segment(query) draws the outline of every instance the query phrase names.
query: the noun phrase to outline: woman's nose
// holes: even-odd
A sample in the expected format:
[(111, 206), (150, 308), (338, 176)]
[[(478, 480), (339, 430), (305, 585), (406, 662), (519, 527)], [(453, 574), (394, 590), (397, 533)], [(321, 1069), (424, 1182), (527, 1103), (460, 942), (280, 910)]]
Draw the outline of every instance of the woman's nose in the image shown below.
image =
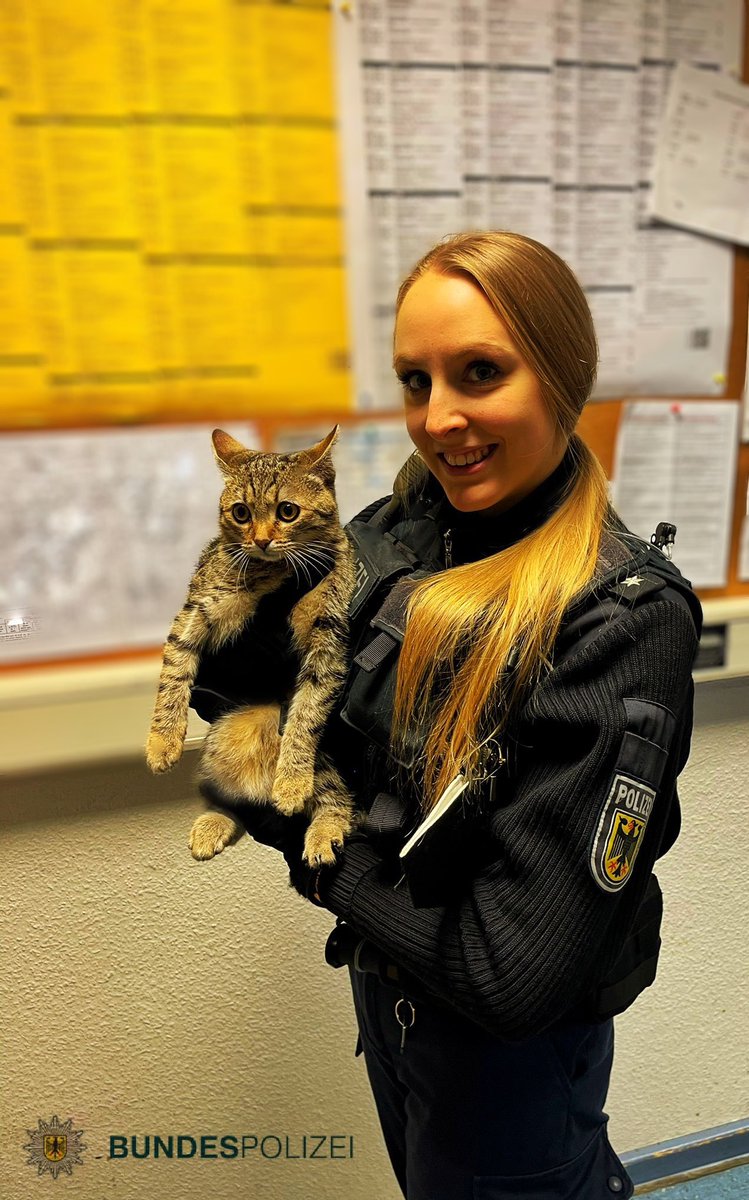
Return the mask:
[(449, 432), (466, 427), (467, 421), (462, 411), (461, 398), (447, 386), (436, 383), (433, 379), (429, 399), (428, 408), (425, 424), (425, 432), (437, 441), (441, 440)]

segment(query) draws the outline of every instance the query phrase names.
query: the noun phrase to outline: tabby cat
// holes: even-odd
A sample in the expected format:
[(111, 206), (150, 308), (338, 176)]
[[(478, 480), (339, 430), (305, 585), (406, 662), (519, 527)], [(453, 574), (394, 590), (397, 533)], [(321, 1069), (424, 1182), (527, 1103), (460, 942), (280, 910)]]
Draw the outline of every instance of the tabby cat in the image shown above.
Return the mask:
[[(233, 807), (269, 800), (284, 815), (305, 811), (311, 820), (305, 834), (304, 857), (311, 864), (331, 863), (355, 821), (352, 798), (329, 758), (317, 750), (324, 725), (345, 680), (347, 667), (348, 605), (354, 588), (355, 564), (352, 548), (339, 522), (334, 487), (335, 472), (330, 453), (338, 434), (338, 424), (324, 439), (306, 450), (284, 454), (251, 451), (221, 429), (212, 432), (214, 454), (225, 481), (220, 501), (219, 534), (202, 552), (188, 590), (187, 601), (175, 618), (164, 647), (162, 670), (146, 750), (147, 765), (156, 773), (170, 769), (182, 755), (191, 690), (203, 651), (214, 651), (231, 641), (256, 614), (261, 600), (295, 580), (303, 589), (289, 613), (288, 634), (300, 664), (292, 695), (271, 704), (243, 705), (215, 719), (206, 735), (199, 771), (201, 782), (215, 785), (227, 800), (227, 808), (212, 808), (194, 822), (188, 843), (195, 859), (210, 859), (244, 833)], [(280, 701), (290, 701), (283, 733), (279, 733)]]

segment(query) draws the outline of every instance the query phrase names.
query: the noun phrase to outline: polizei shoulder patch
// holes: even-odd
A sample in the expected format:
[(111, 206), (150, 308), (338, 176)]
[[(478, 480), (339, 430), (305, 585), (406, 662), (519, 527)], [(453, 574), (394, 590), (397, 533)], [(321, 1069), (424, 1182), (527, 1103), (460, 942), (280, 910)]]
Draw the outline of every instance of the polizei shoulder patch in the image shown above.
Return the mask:
[(624, 774), (618, 772), (614, 775), (611, 787), (603, 807), (593, 841), (590, 863), (593, 879), (607, 892), (617, 892), (625, 885), (630, 875), (643, 840), (656, 795), (654, 789)]

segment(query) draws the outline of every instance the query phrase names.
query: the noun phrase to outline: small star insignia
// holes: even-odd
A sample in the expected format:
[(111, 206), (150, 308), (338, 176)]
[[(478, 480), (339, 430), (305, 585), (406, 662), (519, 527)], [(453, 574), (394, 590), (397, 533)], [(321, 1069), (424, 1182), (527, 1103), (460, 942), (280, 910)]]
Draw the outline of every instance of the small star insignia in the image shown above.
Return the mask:
[(642, 578), (636, 575), (630, 576), (623, 580), (621, 586), (624, 587), (639, 587), (642, 582)]

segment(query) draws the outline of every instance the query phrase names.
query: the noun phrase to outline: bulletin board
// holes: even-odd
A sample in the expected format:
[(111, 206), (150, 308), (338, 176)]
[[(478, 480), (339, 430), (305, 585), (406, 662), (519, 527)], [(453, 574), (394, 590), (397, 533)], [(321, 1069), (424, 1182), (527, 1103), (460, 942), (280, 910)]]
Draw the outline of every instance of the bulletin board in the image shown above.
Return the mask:
[[(749, 315), (749, 247), (735, 246), (734, 253), (732, 311), (733, 315), (724, 399), (740, 399), (743, 395), (747, 373), (747, 334)], [(701, 589), (699, 593), (702, 599), (749, 596), (749, 582), (738, 579), (739, 548), (743, 525), (747, 512), (749, 493), (749, 443), (742, 442), (739, 447), (737, 474), (735, 484), (728, 580), (726, 588)], [(616, 439), (624, 401), (616, 400), (589, 404), (583, 414), (578, 427), (579, 431), (600, 459), (610, 479), (612, 474)], [(745, 16), (744, 26), (743, 81), (749, 83), (749, 0), (744, 0)]]
[[(198, 498), (211, 521), (210, 453), (210, 425), (238, 423), (255, 449), (282, 449), (306, 426), (320, 436), (338, 422), (357, 450), (345, 467), (360, 473), (373, 498), (390, 490), (391, 477), (373, 482), (363, 469), (368, 445), (390, 466), (409, 452), (399, 412), (386, 400), (367, 409), (353, 387), (350, 270), (358, 247), (344, 228), (339, 137), (342, 105), (336, 90), (332, 22), (351, 6), (257, 0), (117, 0), (106, 7), (89, 0), (62, 9), (51, 0), (0, 1), (0, 162), (9, 185), (0, 192), (0, 433), (38, 432), (41, 455), (48, 433), (123, 429), (123, 454), (95, 464), (98, 505), (112, 497), (107, 474), (132, 461), (148, 472), (149, 487), (132, 500), (164, 522), (182, 520), (158, 464), (159, 445), (173, 434), (191, 487), (193, 534), (202, 538)], [(749, 296), (749, 250), (737, 247), (734, 256), (730, 349), (723, 399), (739, 399), (744, 387)], [(588, 404), (578, 429), (612, 476), (617, 434), (626, 400), (614, 397)], [(128, 657), (155, 649), (171, 618), (143, 609), (154, 635), (144, 647), (112, 636), (102, 615), (100, 631), (83, 655), (57, 651), (46, 661), (71, 662)], [(741, 444), (735, 486), (728, 585), (699, 592), (705, 598), (749, 596), (749, 583), (738, 580), (739, 547), (749, 481), (749, 444)], [(744, 78), (749, 80), (749, 0), (744, 0)], [(173, 561), (158, 555), (158, 530), (150, 552), (165, 581)], [(69, 450), (84, 472), (93, 468), (82, 446)], [(0, 540), (13, 540), (14, 526), (0, 512)], [(134, 612), (118, 596), (121, 630)], [(19, 671), (29, 665), (19, 659), (0, 668)], [(192, 549), (172, 547), (189, 566)], [(386, 368), (387, 347), (373, 347)], [(133, 600), (147, 605), (146, 587)], [(33, 483), (33, 470), (17, 475)]]
[(238, 417), (276, 412), (303, 413), (326, 405), (343, 412), (350, 408), (343, 231), (330, 6), (323, 3), (274, 3), (255, 0), (82, 0), (61, 4), (54, 0), (0, 3), (0, 394), (0, 429)]

